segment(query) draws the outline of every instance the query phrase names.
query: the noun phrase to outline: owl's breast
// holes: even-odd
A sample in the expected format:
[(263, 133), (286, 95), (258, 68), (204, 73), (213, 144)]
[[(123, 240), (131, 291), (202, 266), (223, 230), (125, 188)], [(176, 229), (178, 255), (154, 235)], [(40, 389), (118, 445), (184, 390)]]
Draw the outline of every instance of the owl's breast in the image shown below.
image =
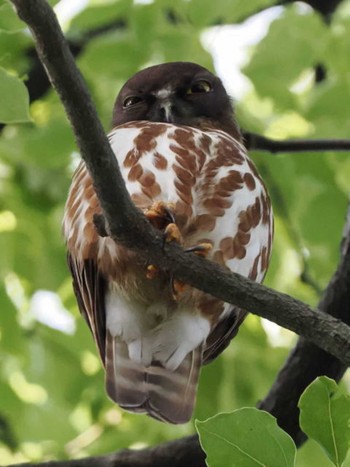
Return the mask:
[[(265, 186), (242, 145), (224, 132), (218, 130), (204, 131), (194, 128), (169, 124), (139, 121), (128, 123), (114, 129), (109, 135), (110, 144), (116, 156), (128, 191), (135, 205), (144, 212), (160, 201), (171, 208), (173, 218), (182, 236), (181, 242), (185, 248), (204, 242), (212, 244), (212, 249), (208, 257), (231, 270), (261, 282), (267, 268), (271, 250), (273, 225), (271, 205)], [(64, 223), (64, 230), (69, 250), (82, 259), (95, 258), (101, 270), (117, 281), (126, 283), (128, 289), (136, 288), (146, 295), (154, 296), (164, 284), (157, 279), (150, 286), (144, 276), (145, 260), (109, 239), (98, 236), (93, 223), (93, 215), (102, 212), (84, 163), (81, 163), (75, 174), (68, 199)]]

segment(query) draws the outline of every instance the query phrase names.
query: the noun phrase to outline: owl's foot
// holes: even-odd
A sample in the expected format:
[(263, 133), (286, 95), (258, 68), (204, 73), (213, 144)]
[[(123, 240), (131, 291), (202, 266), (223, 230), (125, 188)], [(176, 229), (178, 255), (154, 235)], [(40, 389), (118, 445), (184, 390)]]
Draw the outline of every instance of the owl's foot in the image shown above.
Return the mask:
[(157, 277), (159, 271), (157, 267), (158, 266), (156, 266), (152, 264), (148, 264), (146, 268), (146, 278), (151, 280)]
[[(173, 213), (174, 209), (174, 203), (166, 203), (162, 201), (157, 201), (149, 208), (144, 212), (145, 216), (154, 227), (162, 231), (162, 241), (163, 249), (166, 243), (176, 242), (182, 245), (183, 241), (180, 231), (175, 222), (175, 217)], [(151, 264), (146, 267), (146, 277), (149, 279), (154, 279), (158, 273), (158, 269), (155, 265)]]
[(175, 207), (173, 203), (166, 203), (162, 201), (157, 201), (152, 204), (149, 208), (145, 210), (144, 214), (151, 224), (156, 228), (162, 231), (170, 224), (175, 222), (175, 220), (173, 212)]
[(175, 223), (171, 223), (166, 226), (166, 227), (163, 234), (163, 246), (167, 243), (176, 242), (180, 244), (184, 243), (183, 242), (181, 234), (179, 230), (179, 229)]
[[(210, 252), (212, 248), (212, 244), (210, 243), (205, 242), (201, 243), (198, 243), (200, 244), (185, 249), (185, 252), (192, 252), (198, 255), (203, 257), (207, 257), (208, 253)], [(176, 302), (180, 299), (181, 295), (185, 290), (187, 286), (184, 282), (174, 279), (171, 282), (172, 288), (173, 298)]]
[(207, 257), (207, 256), (211, 250), (212, 250), (213, 246), (211, 243), (207, 242), (204, 242), (188, 248), (184, 251), (187, 252), (192, 252), (198, 255), (198, 256)]

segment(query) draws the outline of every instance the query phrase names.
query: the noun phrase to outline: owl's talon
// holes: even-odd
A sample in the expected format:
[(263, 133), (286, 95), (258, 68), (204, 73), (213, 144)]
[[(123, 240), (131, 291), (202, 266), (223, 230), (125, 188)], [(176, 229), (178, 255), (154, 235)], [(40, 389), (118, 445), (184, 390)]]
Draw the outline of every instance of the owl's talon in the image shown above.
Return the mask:
[(157, 275), (159, 270), (156, 265), (151, 264), (147, 266), (146, 271), (146, 278), (151, 280), (155, 278)]
[(178, 301), (179, 299), (179, 295), (184, 292), (187, 286), (184, 282), (177, 280), (172, 280), (171, 283), (172, 293), (174, 301)]
[(165, 244), (175, 241), (181, 244), (182, 242), (182, 237), (179, 230), (177, 226), (176, 226), (174, 213), (175, 205), (172, 203), (168, 203), (161, 201), (157, 201), (152, 204), (149, 208), (144, 211), (145, 216), (154, 227), (163, 232), (163, 240), (162, 245), (164, 249)]
[(175, 223), (171, 223), (166, 226), (166, 227), (163, 234), (163, 246), (167, 243), (176, 242), (181, 244), (182, 242), (182, 237), (180, 232), (176, 224)]
[[(162, 201), (157, 201), (151, 205), (148, 209), (144, 211), (145, 216), (154, 227), (162, 231), (162, 248), (164, 249), (166, 243), (177, 242), (181, 244), (182, 242), (182, 236), (175, 222), (175, 217), (173, 211), (175, 206), (171, 203), (166, 203)], [(158, 273), (158, 268), (154, 265), (147, 265), (146, 272), (146, 277), (149, 279), (154, 279)]]
[(165, 229), (167, 225), (171, 223), (175, 223), (175, 220), (173, 212), (174, 206), (172, 203), (166, 203), (162, 201), (158, 201), (153, 203), (151, 207), (145, 210), (144, 213), (146, 217), (153, 226), (158, 229), (161, 230)]
[(206, 257), (212, 249), (213, 247), (212, 243), (204, 242), (202, 243), (198, 243), (200, 244), (185, 249), (185, 252), (192, 252), (198, 255), (199, 256)]
[[(213, 247), (211, 243), (203, 242), (193, 246), (185, 249), (185, 252), (192, 252), (202, 257), (206, 257)], [(172, 293), (174, 301), (178, 301), (181, 294), (185, 291), (188, 286), (187, 284), (181, 281), (175, 279), (171, 279), (171, 285)]]
[(170, 207), (165, 204), (164, 204), (163, 208), (166, 214), (166, 216), (170, 221), (170, 223), (175, 223), (175, 217), (173, 211), (174, 207), (172, 203), (170, 203)]

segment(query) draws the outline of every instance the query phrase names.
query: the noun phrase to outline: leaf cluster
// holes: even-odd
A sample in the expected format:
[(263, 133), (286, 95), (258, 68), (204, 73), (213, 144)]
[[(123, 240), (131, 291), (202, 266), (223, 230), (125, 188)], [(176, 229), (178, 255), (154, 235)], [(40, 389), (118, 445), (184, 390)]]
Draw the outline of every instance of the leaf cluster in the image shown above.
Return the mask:
[[(230, 413), (221, 413), (205, 421), (196, 421), (196, 427), (200, 437), (201, 444), (207, 455), (206, 462), (209, 467), (220, 467), (224, 465), (247, 467), (265, 466), (274, 467), (292, 467), (296, 465), (296, 448), (292, 438), (277, 425), (276, 419), (266, 412), (260, 411), (254, 408), (245, 407)], [(349, 447), (350, 435), (350, 396), (343, 393), (334, 381), (326, 377), (319, 377), (305, 390), (300, 399), (300, 423), (303, 430), (309, 437), (317, 442), (334, 466), (339, 467), (343, 465)]]

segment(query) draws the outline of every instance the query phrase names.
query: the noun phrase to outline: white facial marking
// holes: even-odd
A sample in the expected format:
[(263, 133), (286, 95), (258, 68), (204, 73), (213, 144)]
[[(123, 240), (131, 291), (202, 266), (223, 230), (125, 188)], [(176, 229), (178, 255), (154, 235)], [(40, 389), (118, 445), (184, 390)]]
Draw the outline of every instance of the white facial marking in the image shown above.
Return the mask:
[(160, 106), (160, 108), (164, 109), (165, 115), (165, 120), (168, 122), (172, 122), (172, 104), (170, 100), (170, 96), (174, 93), (173, 92), (171, 88), (164, 88), (160, 90), (155, 92), (154, 95), (159, 102)]
[(172, 114), (172, 105), (170, 101), (168, 100), (163, 100), (161, 106), (161, 108), (163, 108), (165, 112), (165, 119), (167, 122), (171, 122), (173, 121)]
[(159, 99), (168, 99), (172, 92), (169, 88), (164, 88), (154, 93), (155, 97)]

